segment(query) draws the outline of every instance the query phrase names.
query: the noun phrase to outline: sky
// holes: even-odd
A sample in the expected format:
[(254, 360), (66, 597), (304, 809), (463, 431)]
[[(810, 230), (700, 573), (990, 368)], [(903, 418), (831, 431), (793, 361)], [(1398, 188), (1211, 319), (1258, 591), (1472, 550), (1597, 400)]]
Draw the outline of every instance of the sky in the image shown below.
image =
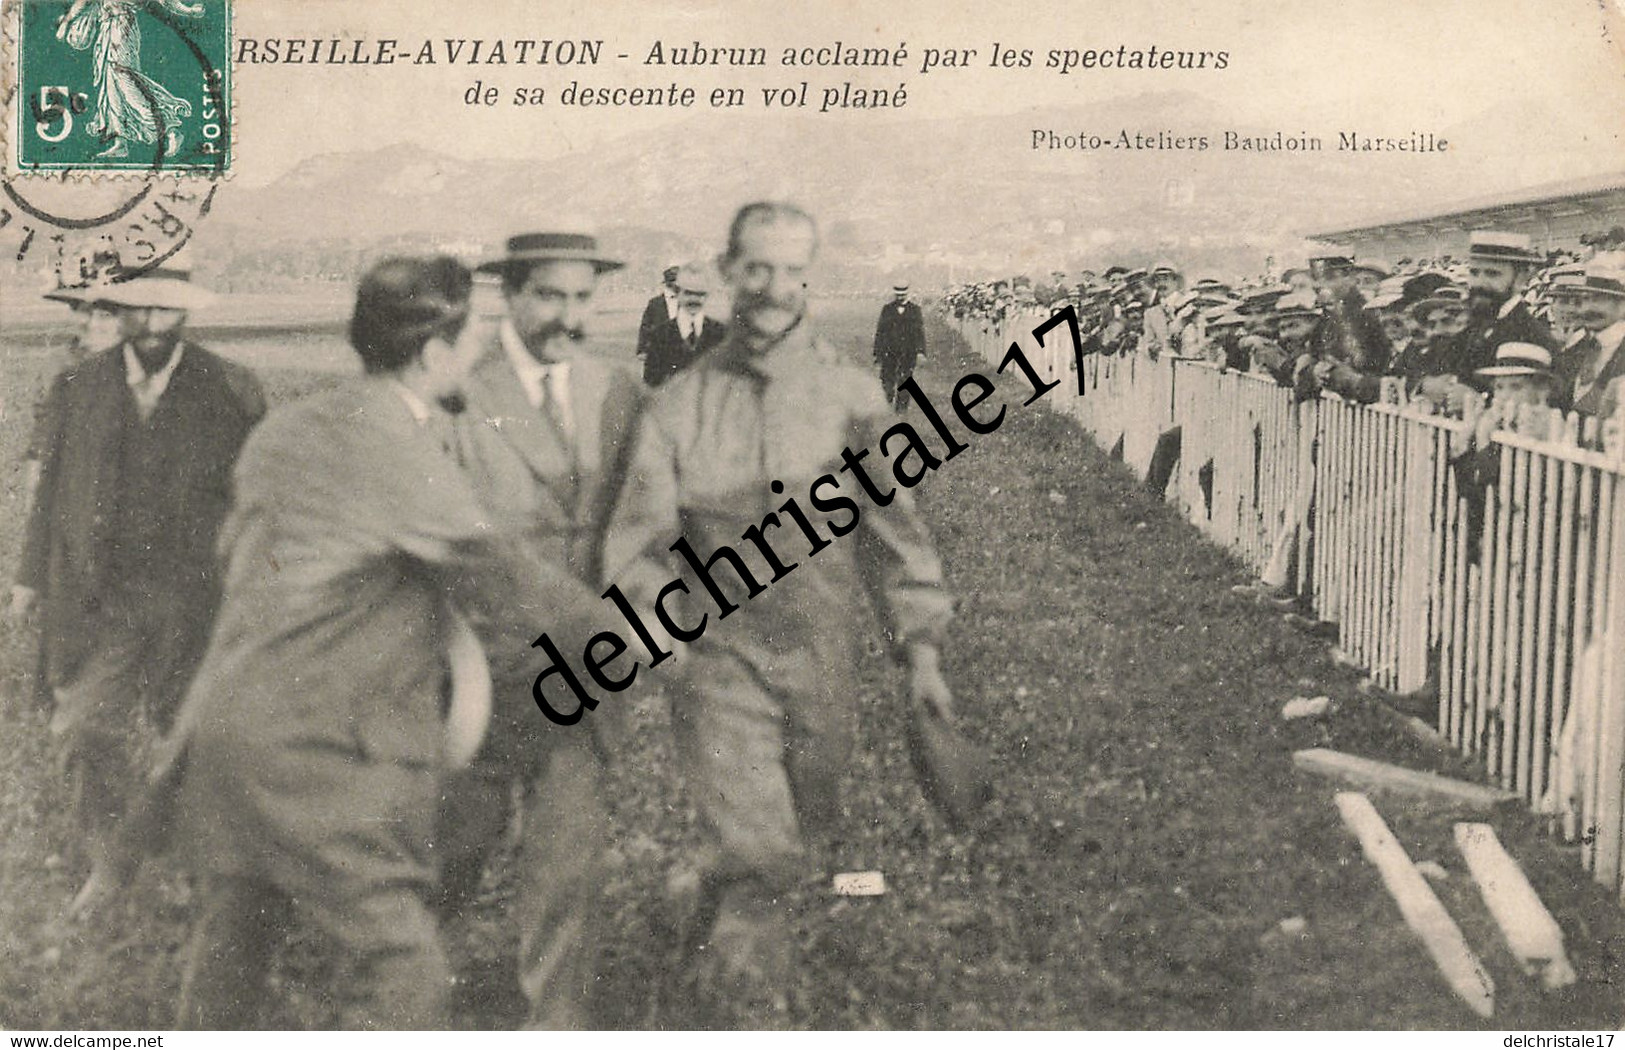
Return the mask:
[[(872, 122), (969, 114), (1011, 114), (1160, 90), (1202, 92), (1242, 120), (1280, 127), (1336, 128), (1347, 124), (1399, 130), (1445, 126), (1491, 110), (1535, 101), (1561, 114), (1581, 131), (1572, 164), (1574, 175), (1625, 169), (1625, 17), (1609, 0), (1071, 0), (997, 7), (982, 0), (855, 2), (536, 3), (531, 0), (371, 0), (237, 0), (237, 38), (308, 37), (398, 41), (407, 50), (434, 39), (442, 64), (373, 66), (239, 64), (236, 69), (237, 177), (250, 186), (269, 183), (311, 156), (410, 142), (460, 157), (553, 158), (672, 121), (694, 121), (709, 134), (721, 122), (762, 114), (760, 88), (811, 82), (907, 88), (903, 109), (826, 114), (821, 120)], [(664, 85), (675, 79), (705, 94), (718, 85), (743, 87), (753, 104), (745, 110), (619, 110), (510, 106), (514, 87), (544, 86), (552, 97), (573, 79), (596, 85)], [(604, 39), (604, 61), (594, 66), (444, 64), (444, 39)], [(1225, 71), (1094, 70), (1063, 75), (1041, 67), (1049, 49), (1112, 48), (1120, 45), (1230, 52)], [(909, 64), (901, 70), (785, 70), (776, 61), (784, 46), (827, 46), (836, 43), (909, 48)], [(644, 66), (642, 60), (657, 39), (668, 46), (763, 46), (771, 64), (761, 68), (693, 70)], [(925, 49), (978, 49), (967, 68), (920, 72)], [(993, 44), (1035, 52), (1034, 69), (993, 69), (986, 65)], [(497, 107), (468, 107), (462, 97), (477, 79), (502, 90)], [(1511, 122), (1486, 154), (1515, 153), (1530, 129)]]

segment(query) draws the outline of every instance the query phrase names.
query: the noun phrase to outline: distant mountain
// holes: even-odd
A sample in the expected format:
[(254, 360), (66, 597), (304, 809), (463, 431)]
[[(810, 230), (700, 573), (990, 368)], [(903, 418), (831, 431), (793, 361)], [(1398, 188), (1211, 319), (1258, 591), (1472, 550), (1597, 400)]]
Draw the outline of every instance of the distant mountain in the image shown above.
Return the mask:
[[(1576, 166), (1619, 150), (1617, 144), (1589, 143), (1574, 124), (1536, 104), (1491, 113), (1453, 128), (1429, 129), (1453, 143), (1444, 155), (1339, 153), (1335, 120), (1305, 129), (1234, 125), (1214, 103), (1191, 92), (1158, 92), (1129, 99), (1036, 108), (1018, 117), (894, 120), (865, 126), (860, 116), (774, 115), (738, 117), (720, 134), (714, 123), (684, 122), (612, 141), (589, 153), (531, 161), (463, 160), (411, 145), (312, 158), (260, 190), (227, 187), (198, 242), (211, 257), (229, 256), (250, 245), (260, 252), (300, 252), (319, 246), (356, 251), (434, 243), (470, 255), (496, 246), (504, 235), (564, 216), (593, 215), (617, 250), (650, 261), (637, 278), (672, 259), (716, 248), (732, 208), (752, 198), (788, 195), (820, 215), (843, 264), (871, 271), (923, 266), (1065, 268), (1168, 254), (1206, 266), (1254, 269), (1267, 253), (1297, 252), (1302, 234), (1405, 211), (1443, 210), (1464, 197), (1507, 191), (1577, 171)], [(1061, 135), (1209, 136), (1206, 152), (1033, 149), (1033, 129), (1053, 129)], [(1220, 146), (1226, 129), (1250, 137), (1306, 131), (1323, 139), (1323, 152), (1226, 153)], [(1517, 129), (1520, 152), (1486, 157), (1488, 143), (1503, 141), (1507, 127)], [(1396, 136), (1411, 128), (1348, 129)]]

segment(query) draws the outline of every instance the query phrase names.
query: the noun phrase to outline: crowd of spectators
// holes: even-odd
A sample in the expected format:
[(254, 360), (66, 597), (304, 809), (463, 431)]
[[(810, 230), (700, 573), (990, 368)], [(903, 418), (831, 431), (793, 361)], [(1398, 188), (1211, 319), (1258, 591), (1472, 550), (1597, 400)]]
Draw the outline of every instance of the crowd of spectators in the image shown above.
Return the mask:
[[(1266, 375), (1306, 400), (1326, 391), (1358, 402), (1402, 401), (1457, 417), (1487, 405), (1500, 423), (1546, 428), (1552, 414), (1520, 412), (1517, 405), (1548, 406), (1604, 422), (1617, 412), (1625, 379), (1625, 253), (1600, 252), (1583, 261), (1573, 252), (1540, 253), (1520, 234), (1481, 230), (1471, 235), (1467, 257), (1387, 262), (1331, 252), (1267, 278), (1234, 283), (1210, 276), (1191, 282), (1170, 262), (1143, 269), (1114, 265), (1099, 273), (1083, 272), (1075, 284), (1036, 285), (1022, 277), (962, 285), (944, 293), (942, 308), (957, 321), (997, 328), (1019, 317), (1037, 317), (1071, 305), (1079, 317), (1085, 354), (1162, 356), (1204, 359), (1226, 368)], [(1498, 363), (1500, 347), (1519, 343), (1514, 364)]]

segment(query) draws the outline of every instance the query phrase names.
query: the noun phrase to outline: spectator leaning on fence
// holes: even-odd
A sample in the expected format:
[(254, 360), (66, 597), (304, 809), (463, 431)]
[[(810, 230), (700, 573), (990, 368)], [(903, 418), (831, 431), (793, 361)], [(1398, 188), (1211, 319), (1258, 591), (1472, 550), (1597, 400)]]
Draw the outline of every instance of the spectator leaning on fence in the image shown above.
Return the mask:
[(1467, 279), (1468, 327), (1453, 343), (1451, 366), (1460, 381), (1482, 391), (1488, 387), (1478, 370), (1493, 366), (1496, 348), (1505, 342), (1533, 343), (1554, 352), (1559, 345), (1548, 326), (1536, 317), (1522, 296), (1544, 257), (1532, 249), (1529, 236), (1497, 231), (1476, 231), (1470, 235)]

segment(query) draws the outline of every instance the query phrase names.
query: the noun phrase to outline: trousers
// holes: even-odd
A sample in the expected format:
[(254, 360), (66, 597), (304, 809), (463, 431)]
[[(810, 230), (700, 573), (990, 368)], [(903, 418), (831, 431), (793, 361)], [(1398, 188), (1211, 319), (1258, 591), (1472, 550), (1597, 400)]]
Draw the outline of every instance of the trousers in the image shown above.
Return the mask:
[(672, 682), (674, 733), (683, 773), (699, 810), (701, 832), (709, 851), (707, 876), (718, 882), (750, 881), (768, 895), (778, 892), (803, 874), (807, 836), (826, 834), (840, 813), (840, 780), (849, 766), (856, 738), (857, 716), (855, 697), (849, 690), (771, 688), (746, 660), (728, 650), (697, 648), (690, 651), (688, 672)]
[[(439, 838), (454, 908), (469, 896), (507, 823), (515, 779), (523, 785), (515, 892), (510, 918), (519, 931), (518, 983), (529, 1005), (527, 1028), (552, 1030), (590, 1028), (587, 1002), (596, 974), (603, 913), (601, 890), (605, 876), (604, 856), (609, 839), (609, 814), (603, 788), (604, 770), (585, 725), (524, 732), (499, 722), (492, 727), (491, 749), (481, 755), (469, 769), (452, 777), (447, 785)], [(542, 718), (538, 712), (527, 712), (533, 722)]]
[(199, 1030), (241, 1030), (259, 1027), (266, 980), (276, 949), (296, 916), (307, 919), (341, 948), (343, 966), (336, 985), (340, 992), (340, 1025), (346, 1029), (422, 1030), (442, 1027), (449, 984), (449, 969), (438, 939), (435, 921), (417, 890), (407, 885), (339, 880), (326, 892), (296, 901), (273, 883), (253, 876), (211, 875), (203, 883), (199, 913), (187, 953), (176, 1028)]

